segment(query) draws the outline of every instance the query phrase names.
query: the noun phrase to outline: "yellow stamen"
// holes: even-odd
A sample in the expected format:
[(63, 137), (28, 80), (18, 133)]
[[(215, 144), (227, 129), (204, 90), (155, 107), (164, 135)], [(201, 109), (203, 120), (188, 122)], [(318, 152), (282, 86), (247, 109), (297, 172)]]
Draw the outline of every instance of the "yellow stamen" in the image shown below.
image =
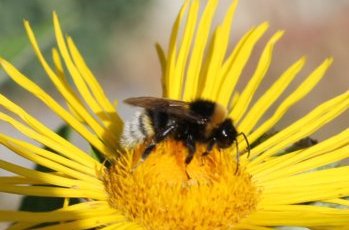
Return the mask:
[(188, 149), (181, 143), (171, 140), (166, 140), (158, 145), (145, 161), (139, 160), (145, 146), (140, 147), (114, 162), (104, 176), (106, 190), (109, 194), (109, 202), (111, 206), (125, 213), (128, 218), (150, 229), (163, 229), (166, 222), (166, 229), (191, 229), (195, 226), (200, 226), (200, 229), (214, 229), (219, 228), (223, 229), (234, 226), (256, 209), (261, 191), (255, 186), (252, 176), (245, 171), (244, 164), (240, 165), (238, 172), (234, 174), (237, 164), (232, 149), (222, 151), (215, 149), (206, 156), (201, 155), (206, 150), (206, 146), (197, 145), (198, 149), (191, 163), (187, 165), (185, 161)]

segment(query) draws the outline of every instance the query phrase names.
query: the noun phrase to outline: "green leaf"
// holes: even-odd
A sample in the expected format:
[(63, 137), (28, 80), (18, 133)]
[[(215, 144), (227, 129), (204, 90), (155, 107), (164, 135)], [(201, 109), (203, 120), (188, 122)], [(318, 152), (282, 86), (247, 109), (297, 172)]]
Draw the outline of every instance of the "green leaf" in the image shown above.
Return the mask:
[(91, 156), (99, 162), (101, 162), (101, 163), (105, 161), (105, 158), (103, 154), (101, 153), (100, 152), (100, 151), (93, 146), (91, 144)]

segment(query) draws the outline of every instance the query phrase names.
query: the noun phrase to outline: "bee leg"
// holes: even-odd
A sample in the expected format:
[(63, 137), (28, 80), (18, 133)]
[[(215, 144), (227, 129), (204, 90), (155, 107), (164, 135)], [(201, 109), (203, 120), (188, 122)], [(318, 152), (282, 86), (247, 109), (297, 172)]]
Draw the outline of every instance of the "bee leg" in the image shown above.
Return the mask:
[(207, 156), (212, 150), (216, 142), (216, 138), (212, 138), (208, 143), (206, 151), (201, 155), (203, 156)]
[(185, 160), (185, 163), (188, 164), (191, 162), (194, 156), (194, 154), (196, 150), (195, 142), (192, 136), (193, 135), (188, 135), (185, 141), (185, 144), (188, 149), (188, 154)]
[(177, 126), (173, 125), (169, 125), (162, 130), (156, 133), (150, 144), (147, 146), (143, 152), (142, 157), (143, 160), (145, 160), (156, 146), (156, 144), (164, 140), (171, 132)]
[(240, 155), (238, 147), (238, 143), (239, 142), (235, 141), (236, 147), (236, 167), (234, 175), (235, 173), (235, 176), (238, 172), (239, 168), (239, 161)]
[(142, 156), (142, 160), (145, 160), (149, 155), (154, 148), (155, 148), (156, 144), (153, 139), (152, 142), (147, 146), (143, 152)]

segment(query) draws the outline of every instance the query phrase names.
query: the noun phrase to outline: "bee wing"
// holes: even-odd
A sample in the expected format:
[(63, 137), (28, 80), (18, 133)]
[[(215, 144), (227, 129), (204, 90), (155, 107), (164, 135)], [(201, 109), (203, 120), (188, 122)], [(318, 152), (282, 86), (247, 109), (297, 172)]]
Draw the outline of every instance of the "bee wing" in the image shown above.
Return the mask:
[(124, 100), (124, 102), (130, 105), (136, 106), (151, 110), (154, 110), (167, 113), (168, 114), (191, 121), (199, 123), (206, 123), (206, 120), (199, 115), (194, 113), (189, 110), (189, 103), (184, 101), (168, 99), (163, 98), (151, 97), (131, 97), (133, 98), (128, 98)]

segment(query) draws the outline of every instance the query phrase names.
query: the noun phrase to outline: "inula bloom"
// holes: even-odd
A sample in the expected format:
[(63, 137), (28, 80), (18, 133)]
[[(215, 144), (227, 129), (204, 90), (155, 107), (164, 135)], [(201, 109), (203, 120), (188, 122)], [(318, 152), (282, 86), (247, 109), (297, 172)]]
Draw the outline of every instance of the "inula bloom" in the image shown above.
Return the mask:
[[(57, 210), (46, 212), (10, 211), (1, 206), (0, 221), (13, 222), (8, 229), (172, 229), (271, 229), (277, 226), (298, 226), (316, 229), (349, 229), (349, 166), (340, 166), (332, 164), (349, 157), (349, 130), (346, 126), (340, 133), (316, 144), (308, 137), (349, 108), (349, 91), (325, 102), (312, 109), (308, 114), (275, 133), (269, 132), (289, 109), (309, 93), (323, 77), (332, 62), (332, 58), (326, 59), (306, 77), (301, 82), (298, 87), (280, 102), (276, 102), (304, 66), (305, 58), (301, 58), (284, 71), (278, 79), (260, 96), (256, 98), (255, 93), (269, 69), (275, 44), (283, 36), (283, 31), (277, 31), (270, 37), (261, 53), (255, 69), (246, 86), (240, 92), (236, 88), (239, 78), (256, 44), (268, 29), (268, 23), (263, 23), (249, 30), (230, 52), (228, 48), (232, 23), (237, 1), (231, 3), (220, 25), (211, 26), (219, 0), (208, 1), (201, 13), (199, 0), (191, 0), (184, 3), (174, 23), (167, 52), (157, 46), (162, 68), (163, 97), (176, 100), (189, 101), (199, 98), (209, 99), (224, 106), (239, 133), (244, 132), (251, 147), (248, 151), (247, 142), (242, 136), (237, 136), (238, 148), (233, 144), (230, 148), (220, 149), (215, 146), (207, 156), (202, 154), (206, 151), (206, 144), (197, 143), (194, 158), (189, 164), (185, 163), (188, 150), (183, 143), (168, 138), (158, 144), (145, 161), (140, 158), (146, 145), (142, 143), (130, 149), (123, 149), (120, 143), (123, 123), (113, 105), (107, 98), (91, 71), (87, 66), (71, 38), (63, 36), (56, 13), (53, 18), (57, 47), (52, 52), (53, 66), (49, 64), (43, 56), (29, 23), (24, 22), (29, 39), (42, 67), (66, 102), (63, 106), (5, 59), (0, 59), (2, 68), (12, 80), (38, 98), (93, 147), (93, 151), (106, 159), (100, 161), (95, 157), (58, 135), (5, 96), (0, 93), (0, 104), (7, 112), (0, 112), (0, 119), (46, 148), (0, 133), (0, 143), (19, 155), (49, 169), (45, 172), (27, 168), (0, 159), (0, 168), (14, 174), (0, 178), (0, 192), (43, 197), (56, 197), (65, 198), (64, 205)], [(68, 76), (72, 78), (73, 86), (69, 84)], [(73, 197), (80, 202), (69, 202)], [(309, 140), (301, 145), (299, 140)]]

